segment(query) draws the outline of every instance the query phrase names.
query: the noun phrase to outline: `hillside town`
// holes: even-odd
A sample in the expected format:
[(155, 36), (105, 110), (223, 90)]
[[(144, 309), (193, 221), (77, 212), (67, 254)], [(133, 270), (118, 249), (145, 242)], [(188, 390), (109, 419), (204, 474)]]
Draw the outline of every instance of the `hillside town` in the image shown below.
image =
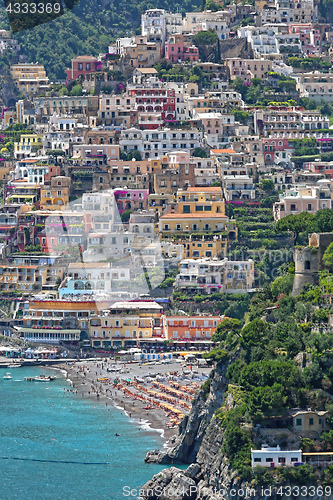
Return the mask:
[(9, 78), (13, 89), (2, 93), (0, 180), (1, 184), (0, 230), (0, 297), (4, 305), (1, 333), (7, 337), (18, 337), (26, 341), (107, 350), (136, 347), (149, 349), (180, 348), (210, 349), (217, 325), (225, 318), (244, 314), (249, 297), (277, 277), (276, 269), (293, 261), (292, 248), (298, 237), (307, 246), (307, 228), (294, 230), (291, 217), (320, 214), (332, 208), (333, 198), (333, 29), (322, 17), (314, 1), (285, 2), (277, 1), (222, 6), (211, 1), (210, 8), (200, 12), (174, 13), (161, 9), (149, 9), (141, 17), (141, 34), (119, 38), (97, 57), (84, 53), (74, 58), (63, 82), (50, 82), (43, 64), (26, 62), (12, 33), (0, 31), (0, 51), (12, 56)]

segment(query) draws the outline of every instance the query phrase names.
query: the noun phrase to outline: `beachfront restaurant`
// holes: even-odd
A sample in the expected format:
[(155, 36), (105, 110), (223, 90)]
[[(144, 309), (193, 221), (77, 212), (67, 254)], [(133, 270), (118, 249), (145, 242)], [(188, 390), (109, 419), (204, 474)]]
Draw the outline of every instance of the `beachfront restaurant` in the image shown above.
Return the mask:
[(78, 329), (63, 329), (59, 327), (59, 329), (54, 329), (47, 327), (34, 328), (22, 326), (16, 328), (21, 338), (28, 341), (33, 342), (37, 342), (54, 344), (58, 344), (61, 342), (80, 342), (80, 335), (81, 331)]
[(16, 358), (20, 357), (21, 353), (22, 352), (18, 349), (10, 346), (1, 346), (0, 349), (0, 355), (12, 358)]

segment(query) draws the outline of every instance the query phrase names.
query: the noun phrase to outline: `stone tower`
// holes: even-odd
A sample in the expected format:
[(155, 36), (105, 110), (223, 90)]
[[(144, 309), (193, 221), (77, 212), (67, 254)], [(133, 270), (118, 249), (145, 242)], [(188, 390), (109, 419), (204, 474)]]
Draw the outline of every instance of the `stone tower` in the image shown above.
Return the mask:
[(325, 252), (330, 243), (333, 241), (333, 233), (312, 233), (309, 237), (309, 244), (307, 247), (294, 249), (295, 275), (292, 295), (298, 295), (301, 291), (304, 285), (308, 283), (315, 285), (318, 280), (318, 270), (325, 268), (322, 259)]

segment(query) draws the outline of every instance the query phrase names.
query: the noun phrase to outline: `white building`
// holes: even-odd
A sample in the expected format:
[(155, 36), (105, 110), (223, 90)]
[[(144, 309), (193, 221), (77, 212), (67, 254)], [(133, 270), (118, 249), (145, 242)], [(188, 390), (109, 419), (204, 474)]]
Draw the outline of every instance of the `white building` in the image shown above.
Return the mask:
[(332, 204), (330, 187), (326, 183), (317, 185), (319, 186), (294, 186), (279, 194), (280, 201), (274, 203), (273, 208), (273, 214), (276, 221), (291, 214), (296, 215), (300, 214), (302, 212), (308, 212), (314, 214), (319, 210), (326, 208), (332, 209)]
[(183, 33), (192, 33), (194, 34), (203, 31), (213, 30), (218, 36), (220, 40), (229, 39), (229, 24), (230, 18), (232, 14), (228, 11), (220, 11), (216, 12), (206, 11), (201, 12), (187, 12), (183, 21)]
[(142, 35), (147, 37), (148, 41), (161, 41), (163, 46), (164, 46), (167, 36), (174, 33), (182, 34), (182, 13), (170, 13), (163, 9), (149, 9), (141, 17), (141, 27)]
[(116, 290), (114, 289), (115, 285), (122, 281), (126, 282), (130, 281), (130, 267), (112, 267), (111, 263), (96, 262), (92, 263), (69, 263), (68, 275), (59, 288), (60, 299), (69, 294), (77, 296), (89, 294), (109, 294)]
[(306, 73), (294, 75), (291, 76), (297, 81), (296, 90), (299, 90), (301, 97), (306, 97), (310, 99), (313, 99), (318, 102), (322, 100), (332, 102), (333, 100), (333, 75), (329, 73), (322, 73), (317, 71)]
[(255, 188), (254, 184), (253, 179), (247, 175), (224, 175), (222, 179), (223, 190), (225, 198), (228, 201), (236, 200), (241, 199), (255, 199)]
[(263, 445), (261, 450), (255, 450), (251, 449), (251, 463), (252, 467), (260, 466), (264, 467), (287, 466), (293, 466), (302, 462), (302, 450), (291, 450), (281, 451), (280, 446), (274, 447), (268, 447), (267, 445)]
[(138, 150), (142, 155), (143, 159), (155, 158), (163, 155), (173, 150), (193, 150), (198, 147), (203, 147), (203, 131), (196, 129), (175, 129), (143, 130), (131, 128), (130, 129), (121, 131), (121, 136), (119, 142), (120, 149), (124, 150), (126, 152), (133, 150)]
[(176, 282), (175, 287), (180, 289), (194, 291), (203, 291), (206, 293), (213, 293), (217, 292), (224, 293), (245, 293), (253, 290), (254, 276), (254, 264), (253, 260), (243, 261), (230, 261), (226, 258), (221, 260), (203, 258), (205, 259), (185, 259), (180, 262), (180, 271), (176, 278)]
[(121, 230), (108, 233), (104, 232), (99, 233), (95, 232), (88, 235), (87, 242), (87, 248), (83, 253), (83, 258), (84, 262), (97, 262), (104, 261), (110, 258), (117, 260), (121, 260), (124, 258), (131, 256), (132, 248), (135, 235), (131, 233)]

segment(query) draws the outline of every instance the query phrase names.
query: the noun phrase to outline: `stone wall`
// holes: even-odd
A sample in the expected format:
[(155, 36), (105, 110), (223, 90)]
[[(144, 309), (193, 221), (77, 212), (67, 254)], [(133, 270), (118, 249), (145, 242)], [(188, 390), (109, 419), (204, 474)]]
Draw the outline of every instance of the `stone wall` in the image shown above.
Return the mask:
[(234, 39), (220, 40), (220, 49), (221, 59), (240, 57), (243, 58), (252, 58), (253, 56), (252, 50), (250, 45), (245, 38), (232, 38)]

